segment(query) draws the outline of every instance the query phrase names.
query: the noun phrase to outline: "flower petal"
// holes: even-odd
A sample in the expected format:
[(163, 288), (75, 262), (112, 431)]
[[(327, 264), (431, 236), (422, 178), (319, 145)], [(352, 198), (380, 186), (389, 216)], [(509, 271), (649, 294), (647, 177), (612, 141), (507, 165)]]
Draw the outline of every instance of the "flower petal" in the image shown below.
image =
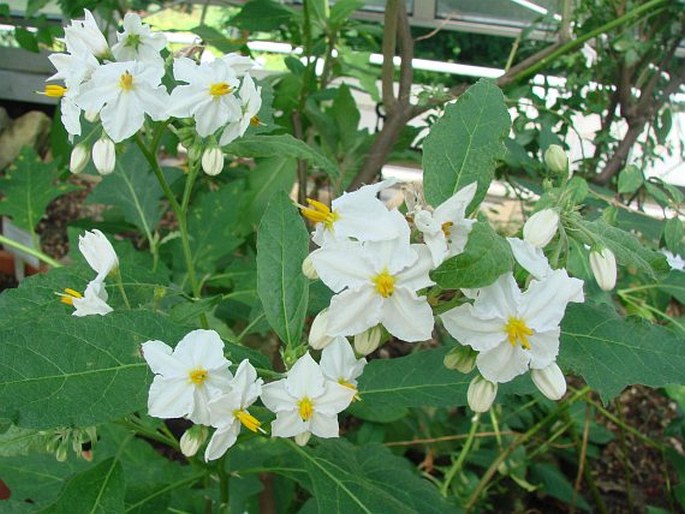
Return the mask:
[(260, 397), (265, 406), (271, 411), (277, 413), (282, 411), (295, 409), (297, 408), (296, 399), (286, 390), (286, 379), (282, 379), (267, 384), (262, 387), (262, 391)]
[(215, 460), (224, 455), (229, 448), (235, 444), (238, 435), (240, 431), (240, 424), (236, 419), (233, 423), (221, 429), (217, 429), (212, 436), (205, 451), (205, 461)]
[(167, 378), (157, 375), (154, 379), (149, 390), (148, 403), (148, 414), (153, 417), (166, 419), (183, 417), (189, 413), (193, 406), (193, 387), (189, 385), (185, 378)]
[(297, 361), (289, 371), (286, 380), (285, 386), (290, 395), (299, 400), (305, 397), (314, 398), (321, 396), (324, 392), (324, 377), (319, 366), (313, 359), (308, 352), (301, 357)]
[(339, 437), (339, 426), (337, 416), (326, 414), (322, 412), (315, 412), (309, 423), (309, 429), (313, 435), (323, 438), (334, 438)]
[(356, 394), (356, 390), (344, 386), (331, 380), (326, 380), (325, 387), (325, 391), (323, 395), (316, 399), (314, 406), (314, 413), (323, 413), (327, 415), (335, 415), (349, 406)]
[(531, 356), (530, 367), (536, 369), (540, 369), (546, 367), (555, 361), (558, 354), (559, 348), (560, 329), (558, 328), (543, 332), (536, 332), (528, 338), (531, 347), (530, 352)]
[(290, 411), (282, 411), (277, 413), (277, 417), (272, 423), (272, 436), (277, 437), (292, 437), (303, 432), (308, 431), (308, 424), (303, 421), (300, 417), (297, 410)]
[(570, 278), (564, 268), (553, 271), (542, 280), (533, 280), (524, 295), (520, 314), (525, 320), (529, 327), (537, 331), (545, 331), (557, 328), (563, 317), (568, 302), (580, 302), (584, 301), (583, 290), (583, 281), (575, 278)]
[(320, 278), (330, 289), (337, 293), (348, 287), (356, 288), (368, 283), (375, 272), (373, 265), (360, 243), (345, 241), (334, 243), (314, 251), (310, 255), (311, 262)]
[(506, 321), (498, 317), (492, 316), (487, 313), (481, 313), (470, 304), (466, 304), (455, 308), (439, 316), (450, 335), (463, 345), (467, 345), (478, 351), (488, 351), (507, 339), (507, 335), (504, 329)]
[(411, 342), (429, 340), (431, 336), (434, 324), (434, 319), (432, 311), (425, 297), (417, 297), (415, 293), (404, 288), (397, 288), (392, 295), (383, 302), (380, 321), (391, 334), (404, 341)]
[(501, 383), (507, 382), (527, 371), (531, 355), (519, 346), (514, 346), (505, 342), (488, 351), (479, 353), (476, 359), (476, 364), (483, 377), (492, 382)]
[(379, 323), (381, 317), (382, 297), (370, 286), (364, 286), (357, 289), (348, 289), (334, 296), (331, 301), (328, 313), (328, 321), (327, 328), (328, 334), (332, 336), (349, 335), (356, 335)]
[(154, 340), (143, 343), (141, 347), (142, 353), (144, 358), (150, 367), (153, 373), (162, 375), (167, 378), (173, 377), (187, 379), (187, 370), (183, 363), (172, 355), (173, 349), (168, 345), (162, 341)]

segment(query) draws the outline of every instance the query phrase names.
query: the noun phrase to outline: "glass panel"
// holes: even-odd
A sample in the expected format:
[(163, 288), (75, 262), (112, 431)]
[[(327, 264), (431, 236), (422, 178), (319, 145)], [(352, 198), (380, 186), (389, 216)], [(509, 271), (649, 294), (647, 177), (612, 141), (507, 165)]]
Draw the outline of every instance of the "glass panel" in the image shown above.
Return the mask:
[[(385, 8), (386, 0), (366, 0), (362, 9), (379, 12), (383, 12)], [(413, 8), (414, 0), (407, 0), (406, 3), (407, 12), (410, 14), (413, 13)]]
[(485, 2), (481, 0), (437, 0), (437, 18), (449, 18), (455, 20), (507, 25), (526, 25), (543, 16), (545, 11), (558, 12), (560, 3), (556, 0), (489, 0)]

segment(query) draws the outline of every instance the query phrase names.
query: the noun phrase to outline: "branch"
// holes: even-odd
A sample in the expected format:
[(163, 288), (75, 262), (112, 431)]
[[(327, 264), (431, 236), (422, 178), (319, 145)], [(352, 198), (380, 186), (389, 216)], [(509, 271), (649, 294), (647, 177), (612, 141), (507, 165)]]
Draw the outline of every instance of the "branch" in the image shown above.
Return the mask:
[(393, 87), (394, 85), (394, 60), (396, 44), (398, 17), (400, 0), (388, 0), (386, 5), (384, 21), (384, 27), (382, 47), (383, 58), (381, 79), (382, 81), (382, 96), (383, 104), (388, 115), (392, 115), (394, 111), (397, 101), (394, 95)]

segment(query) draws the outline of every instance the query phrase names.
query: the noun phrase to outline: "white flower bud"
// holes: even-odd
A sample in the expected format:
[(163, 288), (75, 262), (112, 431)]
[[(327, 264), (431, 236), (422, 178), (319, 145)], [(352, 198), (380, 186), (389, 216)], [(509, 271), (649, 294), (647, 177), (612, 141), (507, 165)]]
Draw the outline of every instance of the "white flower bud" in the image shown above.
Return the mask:
[(302, 267), (302, 272), (304, 276), (311, 280), (317, 280), (319, 277), (309, 255), (303, 260)]
[(382, 335), (382, 331), (379, 325), (378, 325), (354, 336), (354, 348), (357, 353), (363, 355), (368, 355), (377, 349), (381, 341)]
[(471, 372), (475, 366), (476, 360), (478, 353), (468, 346), (457, 345), (448, 352), (445, 356), (443, 362), (446, 368), (456, 370), (462, 373), (467, 374)]
[(537, 247), (542, 248), (546, 246), (552, 239), (557, 232), (559, 221), (559, 216), (557, 212), (549, 207), (533, 214), (525, 223), (523, 229), (523, 240)]
[(545, 397), (551, 400), (558, 400), (562, 398), (566, 392), (567, 387), (565, 378), (557, 363), (553, 363), (542, 369), (531, 369), (531, 377), (535, 385)]
[(311, 436), (311, 432), (307, 431), (306, 431), (299, 433), (294, 436), (294, 440), (297, 445), (302, 447), (307, 445), (308, 442)]
[(614, 253), (609, 248), (604, 248), (600, 250), (592, 250), (589, 255), (589, 263), (595, 279), (602, 290), (606, 291), (610, 291), (615, 287), (617, 278), (617, 266)]
[(92, 156), (93, 162), (98, 172), (102, 175), (107, 175), (113, 172), (116, 162), (116, 158), (115, 145), (111, 139), (104, 137), (95, 142), (92, 149)]
[(308, 340), (309, 344), (313, 349), (320, 350), (326, 347), (333, 341), (334, 337), (329, 336), (326, 332), (328, 321), (328, 309), (324, 309), (316, 316), (312, 323)]
[(180, 449), (184, 456), (191, 457), (195, 455), (207, 438), (207, 428), (202, 425), (195, 425), (185, 431), (180, 440)]
[(98, 275), (98, 280), (102, 281), (108, 275), (119, 266), (118, 257), (112, 245), (104, 234), (98, 228), (91, 231), (86, 231), (83, 235), (79, 235), (79, 249), (90, 266)]
[(70, 159), (69, 169), (71, 173), (75, 174), (80, 173), (84, 169), (88, 162), (90, 158), (89, 152), (86, 146), (82, 144), (79, 144), (74, 147), (71, 154)]
[(470, 382), (467, 392), (467, 399), (469, 407), (476, 413), (480, 413), (487, 412), (491, 407), (496, 397), (498, 388), (498, 384), (489, 381), (479, 375)]
[(567, 154), (561, 146), (553, 144), (548, 147), (544, 154), (544, 160), (547, 167), (554, 173), (566, 177), (569, 171), (569, 159)]
[(216, 147), (209, 147), (204, 152), (202, 156), (201, 163), (202, 168), (207, 175), (214, 176), (218, 175), (223, 170), (224, 164), (224, 155), (220, 148)]
[(84, 116), (87, 121), (91, 123), (96, 123), (100, 118), (99, 111), (85, 111)]

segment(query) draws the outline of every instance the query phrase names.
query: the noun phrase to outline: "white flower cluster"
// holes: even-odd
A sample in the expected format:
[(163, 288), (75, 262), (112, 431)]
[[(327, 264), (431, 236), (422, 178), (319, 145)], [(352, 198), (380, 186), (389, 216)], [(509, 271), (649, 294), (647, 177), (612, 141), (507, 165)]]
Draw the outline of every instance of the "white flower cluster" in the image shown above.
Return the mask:
[(97, 314), (102, 316), (114, 310), (107, 304), (108, 296), (105, 286), (105, 280), (112, 271), (118, 272), (118, 258), (111, 244), (101, 231), (95, 229), (79, 237), (79, 249), (90, 266), (97, 274), (95, 278), (88, 283), (83, 294), (71, 288), (66, 288), (63, 293), (59, 294), (62, 302), (75, 308), (73, 315), (80, 317)]
[[(357, 395), (356, 380), (366, 363), (366, 359), (356, 359), (350, 344), (343, 340), (330, 345), (322, 352), (320, 364), (316, 363), (308, 352), (298, 359), (284, 378), (265, 385), (250, 362), (243, 359), (233, 376), (229, 370), (230, 362), (224, 357), (222, 341), (217, 333), (211, 330), (194, 330), (186, 335), (173, 349), (161, 341), (148, 341), (142, 345), (143, 355), (155, 376), (149, 392), (148, 411), (151, 416), (162, 418), (186, 418), (197, 424), (216, 427), (204, 454), (206, 461), (219, 459), (236, 441), (242, 426), (253, 432), (264, 432), (261, 422), (247, 410), (261, 397), (263, 405), (276, 414), (271, 430), (274, 437), (294, 437), (299, 444), (306, 444), (311, 434), (324, 438), (339, 437), (337, 414), (346, 408)], [(199, 449), (203, 432), (191, 429), (181, 440), (182, 449), (189, 457)]]
[[(53, 54), (49, 57), (57, 72), (47, 81), (63, 81), (64, 85), (48, 84), (43, 94), (61, 99), (62, 121), (71, 138), (81, 135), (81, 112), (90, 121), (101, 120), (102, 136), (92, 147), (93, 161), (100, 174), (112, 173), (115, 163), (115, 144), (135, 135), (144, 124), (145, 115), (158, 122), (174, 117), (195, 119), (197, 133), (202, 137), (216, 136), (222, 146), (245, 134), (250, 124), (260, 124), (257, 115), (261, 107), (261, 88), (257, 87), (249, 73), (255, 63), (250, 59), (237, 54), (229, 54), (212, 62), (199, 64), (186, 57), (175, 58), (171, 67), (176, 85), (170, 94), (161, 82), (166, 72), (164, 59), (161, 53), (167, 42), (162, 33), (153, 33), (137, 14), (127, 12), (123, 21), (123, 31), (117, 34), (117, 43), (110, 48), (90, 11), (85, 10), (85, 20), (73, 20), (65, 30), (66, 53)], [(71, 172), (77, 173), (87, 165), (89, 152), (82, 142), (73, 152), (70, 163)], [(216, 165), (209, 172), (216, 171)]]
[[(330, 208), (318, 201), (308, 200), (308, 206), (301, 206), (302, 214), (314, 223), (313, 241), (320, 246), (306, 258), (303, 270), (307, 276), (320, 278), (334, 293), (329, 306), (314, 319), (309, 336), (310, 346), (320, 349), (344, 336), (354, 336), (358, 353), (368, 354), (378, 346), (381, 336), (379, 324), (398, 339), (411, 342), (430, 339), (434, 325), (433, 312), (426, 296), (419, 293), (433, 283), (428, 274), (445, 260), (464, 251), (474, 221), (466, 218), (465, 213), (476, 192), (476, 183), (469, 184), (435, 209), (418, 204), (406, 218), (396, 210), (388, 210), (376, 195), (394, 182), (385, 181), (336, 198)], [(501, 276), (490, 286), (462, 292), (469, 302), (443, 313), (440, 318), (447, 331), (462, 345), (445, 360), (466, 372), (477, 366), (480, 374), (472, 383), (469, 393), (469, 404), (476, 411), (488, 410), (495, 398), (498, 385), (530, 370), (535, 384), (548, 398), (559, 399), (566, 391), (566, 382), (556, 362), (559, 347), (560, 325), (568, 302), (583, 302), (583, 281), (569, 277), (564, 269), (553, 270), (541, 249), (555, 237), (560, 218), (555, 211), (547, 210), (534, 215), (523, 229), (524, 239), (509, 238), (514, 257), (532, 278), (526, 292), (520, 290), (511, 272)], [(422, 238), (423, 244), (411, 244), (412, 227), (407, 218)]]

